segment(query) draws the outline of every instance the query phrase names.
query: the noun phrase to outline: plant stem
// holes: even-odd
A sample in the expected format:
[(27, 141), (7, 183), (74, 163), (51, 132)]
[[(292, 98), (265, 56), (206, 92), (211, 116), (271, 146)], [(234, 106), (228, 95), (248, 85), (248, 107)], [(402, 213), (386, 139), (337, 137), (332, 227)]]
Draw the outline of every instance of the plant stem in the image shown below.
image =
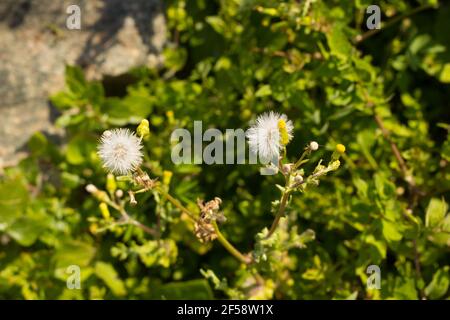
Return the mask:
[[(251, 264), (251, 258), (246, 257), (235, 248), (225, 237), (220, 231), (216, 222), (214, 220), (212, 223), (219, 241), (227, 251), (240, 261), (245, 264)], [(194, 222), (197, 220), (194, 215), (175, 198), (162, 188), (157, 186), (157, 191), (162, 195), (176, 207), (181, 211), (189, 216)]]
[(141, 229), (145, 232), (157, 238), (161, 237), (160, 236), (160, 232), (154, 229), (147, 226), (136, 220), (132, 219), (128, 220), (131, 224), (136, 226)]
[(298, 168), (301, 164), (301, 163), (303, 160), (311, 151), (309, 147), (307, 147), (301, 156), (294, 165), (294, 166), (292, 170), (294, 170)]
[[(251, 258), (245, 256), (236, 249), (223, 235), (220, 231), (216, 222), (212, 221), (213, 226), (218, 240), (224, 247), (227, 251), (240, 261), (245, 264), (249, 264), (252, 262)], [(155, 190), (182, 212), (186, 214), (194, 223), (197, 219), (191, 211), (181, 204), (181, 202), (168, 193), (164, 188), (159, 185), (155, 185)], [(145, 231), (149, 233), (155, 231), (134, 220), (131, 222)], [(143, 189), (137, 192), (144, 192), (149, 189)]]
[[(275, 231), (282, 216), (284, 216), (285, 209), (289, 198), (290, 191), (285, 191), (289, 189), (290, 172), (285, 175), (285, 189), (284, 189), (280, 203), (279, 209), (272, 224), (266, 237), (266, 239), (270, 237)], [(296, 162), (291, 170), (291, 172), (297, 169), (301, 164), (303, 160), (310, 152), (311, 151), (309, 147), (307, 147), (301, 156)], [(281, 162), (279, 166), (281, 169)]]
[(212, 221), (212, 224), (215, 230), (216, 236), (217, 234), (217, 239), (223, 246), (227, 251), (240, 261), (245, 264), (249, 264), (251, 263), (251, 259), (250, 258), (245, 256), (230, 243), (220, 231), (216, 221)]
[(285, 191), (282, 196), (279, 209), (277, 214), (272, 224), (268, 234), (266, 238), (269, 238), (275, 231), (278, 225), (280, 218), (285, 215), (284, 214), (287, 203), (288, 198), (290, 193)]
[[(422, 277), (420, 261), (420, 253), (419, 253), (416, 239), (415, 239), (412, 240), (414, 253), (414, 262), (416, 273), (416, 281), (417, 283)], [(424, 300), (427, 298), (423, 289), (419, 289), (419, 293), (422, 300)]]
[[(391, 139), (391, 135), (389, 130), (385, 127), (383, 121), (381, 117), (375, 113), (374, 116), (375, 121), (382, 132), (384, 138), (390, 144), (392, 152), (400, 168), (403, 177), (407, 184), (410, 191), (410, 194), (408, 202), (408, 207), (411, 211), (412, 215), (417, 204), (418, 199), (423, 195), (422, 191), (417, 187), (414, 177), (410, 173), (410, 171), (405, 161), (402, 156), (398, 147), (395, 142)], [(420, 261), (420, 252), (418, 251), (417, 238), (412, 240), (414, 255), (414, 261), (416, 277), (416, 288), (418, 282), (422, 277)], [(418, 289), (422, 299), (426, 299), (426, 295), (423, 289)]]
[(408, 12), (399, 15), (395, 17), (383, 24), (382, 28), (378, 29), (373, 29), (368, 31), (363, 34), (356, 37), (355, 42), (359, 43), (376, 34), (382, 30), (384, 30), (389, 27), (393, 25), (399, 21), (410, 16), (427, 9), (432, 8), (432, 5), (426, 4), (413, 9)]
[(140, 222), (130, 217), (123, 207), (118, 205), (111, 201), (107, 203), (121, 214), (123, 222), (131, 224), (136, 226), (141, 229), (145, 232), (153, 236), (158, 237), (160, 236), (160, 232), (143, 224)]
[(176, 207), (181, 211), (187, 215), (194, 221), (196, 221), (196, 219), (194, 215), (175, 198), (162, 188), (158, 186), (156, 189), (159, 193), (169, 201)]

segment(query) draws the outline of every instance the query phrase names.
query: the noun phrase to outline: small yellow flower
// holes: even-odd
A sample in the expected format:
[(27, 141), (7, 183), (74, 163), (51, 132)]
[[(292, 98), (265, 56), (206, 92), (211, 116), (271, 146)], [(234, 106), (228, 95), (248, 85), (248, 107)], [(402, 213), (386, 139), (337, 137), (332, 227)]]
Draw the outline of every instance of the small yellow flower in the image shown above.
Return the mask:
[(346, 149), (346, 147), (342, 144), (337, 144), (336, 147), (336, 151), (340, 154), (341, 154), (345, 153)]
[(332, 161), (338, 160), (341, 156), (341, 155), (345, 153), (346, 149), (346, 147), (342, 144), (337, 144), (335, 148), (335, 150), (332, 155), (331, 160)]
[(165, 185), (169, 185), (173, 174), (171, 171), (165, 170), (163, 172), (163, 184)]
[(284, 119), (279, 119), (278, 122), (278, 126), (280, 134), (280, 143), (284, 146), (286, 146), (289, 142), (290, 139), (289, 136), (288, 132), (286, 128), (286, 123)]

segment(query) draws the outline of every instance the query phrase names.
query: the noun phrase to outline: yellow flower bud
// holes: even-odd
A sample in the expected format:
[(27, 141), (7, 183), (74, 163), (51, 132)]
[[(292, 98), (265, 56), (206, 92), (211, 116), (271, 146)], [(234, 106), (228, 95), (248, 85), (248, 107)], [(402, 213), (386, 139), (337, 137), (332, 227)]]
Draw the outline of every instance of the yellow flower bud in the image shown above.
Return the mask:
[(111, 195), (114, 194), (114, 193), (117, 188), (116, 180), (114, 175), (110, 173), (108, 173), (106, 181), (106, 188), (107, 190)]
[(174, 112), (171, 110), (170, 110), (166, 112), (166, 115), (168, 119), (169, 124), (172, 124), (174, 121)]
[(96, 234), (98, 227), (99, 226), (95, 223), (94, 223), (89, 226), (89, 230), (92, 234)]
[(346, 149), (346, 147), (342, 144), (337, 144), (336, 147), (336, 151), (340, 154), (341, 154), (345, 153)]
[(136, 131), (139, 137), (143, 138), (149, 135), (150, 133), (149, 125), (149, 121), (147, 119), (143, 119), (138, 126)]
[(106, 220), (110, 218), (110, 214), (107, 204), (105, 202), (101, 202), (99, 206), (101, 213), (104, 219), (106, 219)]
[(93, 195), (96, 199), (102, 202), (106, 202), (110, 201), (110, 200), (107, 193), (104, 191), (97, 189), (97, 187), (91, 184), (90, 184), (86, 186), (86, 191), (87, 191)]
[(165, 185), (169, 185), (173, 174), (171, 171), (164, 170), (163, 173), (163, 184)]

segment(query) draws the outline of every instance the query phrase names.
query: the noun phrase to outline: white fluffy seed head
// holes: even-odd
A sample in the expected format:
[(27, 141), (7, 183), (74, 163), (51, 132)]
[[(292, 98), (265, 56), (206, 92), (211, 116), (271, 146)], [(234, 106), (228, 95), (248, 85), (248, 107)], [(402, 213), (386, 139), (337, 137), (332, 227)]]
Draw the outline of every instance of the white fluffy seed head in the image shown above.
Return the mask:
[(271, 161), (278, 158), (281, 150), (283, 147), (280, 140), (279, 120), (284, 120), (289, 140), (292, 139), (293, 126), (292, 121), (288, 120), (286, 115), (281, 115), (272, 111), (258, 116), (254, 124), (247, 130), (246, 134), (251, 151), (259, 156), (262, 161)]
[(141, 151), (142, 147), (141, 140), (133, 133), (126, 129), (106, 130), (102, 135), (98, 149), (98, 154), (103, 163), (103, 167), (112, 173), (116, 174), (125, 175), (136, 170), (142, 164), (143, 155)]
[(309, 144), (309, 146), (310, 150), (314, 151), (318, 150), (319, 146), (319, 144), (315, 141), (311, 141)]

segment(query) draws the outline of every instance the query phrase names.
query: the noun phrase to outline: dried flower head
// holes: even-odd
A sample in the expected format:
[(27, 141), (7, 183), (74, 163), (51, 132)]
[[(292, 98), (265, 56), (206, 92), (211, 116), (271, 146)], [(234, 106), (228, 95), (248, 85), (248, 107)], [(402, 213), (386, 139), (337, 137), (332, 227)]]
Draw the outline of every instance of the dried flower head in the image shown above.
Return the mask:
[(217, 197), (212, 200), (205, 203), (203, 200), (197, 199), (197, 203), (199, 207), (201, 212), (199, 217), (194, 226), (194, 232), (199, 241), (203, 243), (212, 241), (218, 238), (213, 225), (213, 221), (223, 222), (225, 219), (224, 215), (219, 211), (221, 202), (222, 202), (220, 198)]
[(118, 174), (125, 175), (136, 170), (142, 163), (143, 155), (141, 151), (142, 147), (141, 140), (133, 133), (126, 129), (115, 129), (110, 131), (108, 130), (103, 133), (100, 144), (98, 148), (98, 153), (103, 163), (103, 167), (113, 173)]
[(214, 199), (209, 201), (205, 203), (202, 199), (197, 199), (197, 204), (200, 209), (201, 212), (200, 217), (205, 220), (223, 220), (218, 222), (223, 222), (225, 218), (221, 212), (220, 211), (219, 212), (222, 201), (220, 198), (216, 197)]
[(271, 112), (262, 114), (257, 118), (255, 123), (249, 129), (246, 134), (251, 151), (259, 156), (262, 161), (273, 161), (274, 159), (278, 159), (281, 149), (292, 139), (293, 126), (292, 121), (288, 120), (286, 115), (281, 115), (271, 111)]
[(195, 235), (201, 243), (211, 242), (217, 238), (217, 235), (213, 226), (210, 222), (206, 222), (202, 220), (200, 220), (195, 223), (194, 228), (194, 233)]

